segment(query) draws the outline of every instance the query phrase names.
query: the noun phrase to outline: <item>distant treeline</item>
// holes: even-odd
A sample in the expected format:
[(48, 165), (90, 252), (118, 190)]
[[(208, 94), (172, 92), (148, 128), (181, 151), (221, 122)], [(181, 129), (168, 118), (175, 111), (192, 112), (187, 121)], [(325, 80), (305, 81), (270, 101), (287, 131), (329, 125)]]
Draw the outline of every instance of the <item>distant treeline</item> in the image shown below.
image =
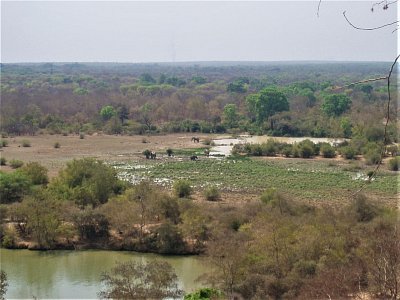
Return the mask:
[[(375, 82), (351, 86), (344, 89), (333, 88), (365, 79), (386, 75), (389, 63), (219, 63), (177, 64), (77, 64), (46, 63), (42, 64), (1, 64), (1, 92), (2, 96), (1, 131), (13, 135), (36, 134), (41, 132), (54, 133), (89, 133), (101, 131), (111, 134), (138, 134), (162, 132), (223, 132), (261, 134), (266, 133), (279, 136), (349, 137), (370, 127), (382, 128), (382, 121), (385, 115), (384, 103), (387, 99), (385, 82)], [(390, 132), (395, 140), (395, 126), (390, 124)], [(396, 110), (394, 106), (391, 113), (395, 116)]]

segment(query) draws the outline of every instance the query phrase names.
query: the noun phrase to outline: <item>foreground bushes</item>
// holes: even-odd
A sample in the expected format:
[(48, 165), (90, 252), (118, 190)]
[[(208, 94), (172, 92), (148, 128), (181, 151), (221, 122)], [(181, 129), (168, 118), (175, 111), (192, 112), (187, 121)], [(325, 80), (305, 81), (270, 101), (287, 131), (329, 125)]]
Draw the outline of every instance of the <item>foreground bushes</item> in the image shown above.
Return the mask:
[[(216, 287), (227, 297), (238, 294), (247, 299), (287, 298), (314, 299), (329, 294), (341, 299), (361, 291), (387, 298), (397, 299), (394, 287), (398, 284), (400, 268), (400, 239), (398, 211), (380, 205), (361, 195), (335, 210), (330, 207), (322, 209), (303, 204), (274, 188), (267, 189), (258, 200), (252, 201), (243, 206), (233, 205), (206, 205), (171, 196), (146, 182), (121, 190), (119, 194), (111, 193), (104, 204), (99, 203), (94, 208), (76, 203), (74, 198), (61, 198), (58, 193), (76, 195), (64, 185), (55, 189), (38, 186), (20, 203), (8, 204), (6, 209), (2, 207), (2, 225), (6, 219), (14, 223), (16, 231), (2, 230), (2, 246), (15, 247), (21, 238), (32, 240), (41, 249), (51, 249), (63, 245), (85, 246), (174, 254), (182, 254), (204, 252), (214, 271), (204, 277), (206, 283)], [(80, 168), (73, 168), (59, 174), (68, 177), (71, 182), (78, 182), (79, 174), (91, 175), (91, 169), (79, 172)], [(88, 167), (97, 170), (98, 165), (82, 161)], [(82, 179), (75, 187), (79, 189), (85, 186)]]
[(191, 186), (189, 182), (185, 180), (179, 180), (174, 183), (173, 188), (175, 195), (180, 198), (188, 198), (192, 192), (192, 190)]

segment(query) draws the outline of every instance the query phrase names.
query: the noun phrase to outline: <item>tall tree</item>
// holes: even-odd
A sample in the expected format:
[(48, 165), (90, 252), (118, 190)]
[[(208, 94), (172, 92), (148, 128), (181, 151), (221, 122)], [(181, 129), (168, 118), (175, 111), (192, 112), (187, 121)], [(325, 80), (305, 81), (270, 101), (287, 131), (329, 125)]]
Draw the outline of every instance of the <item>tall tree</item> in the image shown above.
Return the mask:
[(254, 114), (256, 120), (258, 124), (262, 124), (266, 120), (270, 119), (270, 124), (272, 131), (274, 128), (274, 122), (270, 117), (279, 112), (285, 111), (289, 111), (289, 104), (286, 96), (280, 91), (274, 87), (269, 87), (262, 90), (257, 94), (249, 95), (246, 99), (249, 111)]
[(106, 106), (102, 107), (101, 111), (100, 109), (100, 114), (103, 120), (106, 121), (110, 119), (117, 114), (113, 106), (109, 105)]
[(223, 113), (223, 119), (227, 126), (231, 128), (236, 127), (238, 118), (237, 108), (236, 104), (231, 104), (233, 103), (225, 105)]
[(325, 114), (329, 116), (338, 116), (342, 114), (350, 108), (351, 104), (351, 99), (347, 96), (344, 94), (332, 94), (334, 95), (329, 95), (325, 97), (321, 107)]

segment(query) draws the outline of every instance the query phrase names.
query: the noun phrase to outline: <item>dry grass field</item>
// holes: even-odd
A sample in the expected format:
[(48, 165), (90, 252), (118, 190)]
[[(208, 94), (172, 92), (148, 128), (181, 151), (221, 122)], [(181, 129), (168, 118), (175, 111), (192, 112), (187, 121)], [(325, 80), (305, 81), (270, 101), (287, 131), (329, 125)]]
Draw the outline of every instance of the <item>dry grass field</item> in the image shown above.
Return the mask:
[[(25, 162), (36, 161), (48, 168), (50, 177), (56, 176), (59, 170), (63, 168), (69, 160), (87, 157), (92, 157), (100, 160), (109, 161), (130, 161), (143, 158), (142, 152), (147, 149), (164, 154), (167, 148), (179, 149), (186, 148), (196, 148), (201, 147), (202, 143), (193, 143), (191, 140), (193, 134), (178, 134), (143, 136), (145, 135), (127, 136), (105, 135), (100, 134), (86, 135), (83, 140), (77, 135), (52, 135), (20, 136), (6, 139), (9, 145), (0, 149), (0, 156), (5, 158), (8, 161), (15, 159)], [(22, 141), (30, 141), (31, 147), (25, 147), (22, 146)], [(1, 166), (1, 170), (6, 171), (12, 169), (8, 166)], [(60, 145), (60, 148), (53, 147), (57, 141)], [(201, 138), (206, 136), (195, 135)]]

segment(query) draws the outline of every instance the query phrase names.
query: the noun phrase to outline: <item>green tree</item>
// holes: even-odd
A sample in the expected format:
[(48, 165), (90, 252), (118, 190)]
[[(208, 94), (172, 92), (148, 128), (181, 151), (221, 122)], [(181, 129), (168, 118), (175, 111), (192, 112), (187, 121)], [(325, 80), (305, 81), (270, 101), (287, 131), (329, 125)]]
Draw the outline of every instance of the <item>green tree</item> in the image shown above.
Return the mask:
[(78, 212), (73, 216), (74, 222), (77, 228), (79, 234), (81, 238), (86, 240), (93, 241), (98, 239), (107, 238), (109, 235), (109, 222), (105, 216), (101, 213), (91, 208), (87, 208)]
[(0, 171), (0, 203), (2, 204), (11, 203), (16, 201), (20, 201), (24, 195), (28, 194), (32, 185), (30, 179), (25, 175), (17, 172), (9, 173), (5, 173)]
[(244, 279), (246, 278), (246, 258), (245, 254), (247, 245), (246, 240), (240, 233), (220, 232), (209, 244), (207, 248), (208, 260), (215, 271), (206, 278), (205, 279), (206, 282), (221, 289), (229, 299), (233, 299), (233, 293)]
[(121, 124), (124, 124), (124, 121), (129, 119), (129, 111), (128, 107), (124, 104), (120, 104), (117, 108), (117, 113), (118, 117), (121, 122)]
[(205, 78), (201, 76), (193, 76), (192, 79), (192, 81), (196, 83), (197, 84), (203, 84), (207, 82), (206, 78)]
[(157, 241), (156, 243), (159, 253), (166, 254), (177, 254), (182, 253), (185, 249), (185, 244), (179, 231), (177, 226), (170, 223), (171, 222), (166, 222), (161, 225), (156, 231), (157, 235)]
[(143, 124), (146, 125), (148, 131), (149, 130), (150, 132), (152, 125), (152, 117), (151, 112), (152, 114), (153, 109), (152, 105), (149, 103), (145, 103), (140, 109), (140, 117)]
[(127, 235), (130, 233), (135, 224), (137, 224), (140, 220), (139, 208), (136, 202), (130, 201), (129, 196), (129, 191), (112, 199), (100, 207), (100, 212), (104, 214), (112, 227), (116, 229), (120, 234)]
[(156, 82), (156, 80), (148, 73), (144, 73), (140, 76), (139, 80), (140, 79), (141, 84), (146, 85), (155, 84)]
[(139, 217), (140, 230), (139, 234), (140, 240), (142, 240), (145, 232), (144, 229), (150, 218), (155, 216), (158, 213), (152, 210), (154, 206), (155, 199), (159, 196), (154, 189), (152, 185), (151, 186), (149, 182), (143, 181), (138, 184), (134, 186), (134, 188), (127, 191), (127, 196), (129, 200), (134, 202), (138, 204), (138, 208), (140, 219)]
[(100, 111), (100, 115), (104, 121), (107, 121), (112, 118), (112, 117), (116, 115), (116, 112), (113, 106), (109, 105), (102, 107), (102, 109)]
[[(285, 111), (289, 111), (289, 104), (286, 96), (280, 91), (274, 87), (269, 87), (262, 90), (257, 94), (249, 95), (246, 99), (247, 104), (250, 112), (255, 114), (255, 118), (258, 124), (261, 124), (275, 114), (279, 112)], [(272, 131), (274, 128), (274, 124), (271, 118), (270, 124)]]
[(50, 199), (48, 195), (43, 191), (39, 191), (33, 196), (23, 201), (23, 205), (27, 206), (27, 228), (31, 233), (39, 248), (50, 249), (54, 247), (59, 226), (61, 225), (60, 210), (60, 202)]
[(334, 94), (332, 95), (328, 95), (324, 97), (324, 100), (321, 107), (325, 114), (329, 116), (338, 116), (342, 114), (348, 110), (350, 108), (351, 104), (351, 100), (347, 95), (343, 94)]
[(154, 299), (175, 298), (183, 296), (183, 291), (178, 288), (178, 279), (172, 266), (168, 263), (155, 260), (148, 262), (137, 262), (131, 261), (122, 263), (120, 262), (109, 272), (102, 274), (101, 281), (106, 288), (98, 294), (101, 299)]
[(67, 167), (59, 173), (59, 177), (50, 184), (49, 189), (58, 198), (70, 200), (73, 199), (79, 206), (84, 207), (88, 205), (96, 206), (100, 204), (106, 203), (111, 196), (122, 192), (124, 188), (124, 184), (118, 179), (116, 170), (100, 161), (90, 158), (84, 158), (67, 163)]
[(227, 89), (228, 92), (240, 93), (244, 93), (248, 90), (247, 89), (244, 83), (240, 81), (237, 80), (237, 81), (232, 82), (228, 84)]
[(352, 134), (352, 125), (350, 119), (346, 117), (342, 117), (340, 121), (340, 126), (343, 131), (343, 136), (346, 138), (350, 138)]
[(228, 127), (232, 128), (237, 126), (237, 122), (238, 118), (237, 108), (236, 104), (226, 104), (223, 111), (223, 118), (224, 122)]
[(369, 84), (364, 84), (360, 86), (360, 90), (365, 93), (368, 97), (369, 101), (371, 98), (373, 90), (373, 86)]

